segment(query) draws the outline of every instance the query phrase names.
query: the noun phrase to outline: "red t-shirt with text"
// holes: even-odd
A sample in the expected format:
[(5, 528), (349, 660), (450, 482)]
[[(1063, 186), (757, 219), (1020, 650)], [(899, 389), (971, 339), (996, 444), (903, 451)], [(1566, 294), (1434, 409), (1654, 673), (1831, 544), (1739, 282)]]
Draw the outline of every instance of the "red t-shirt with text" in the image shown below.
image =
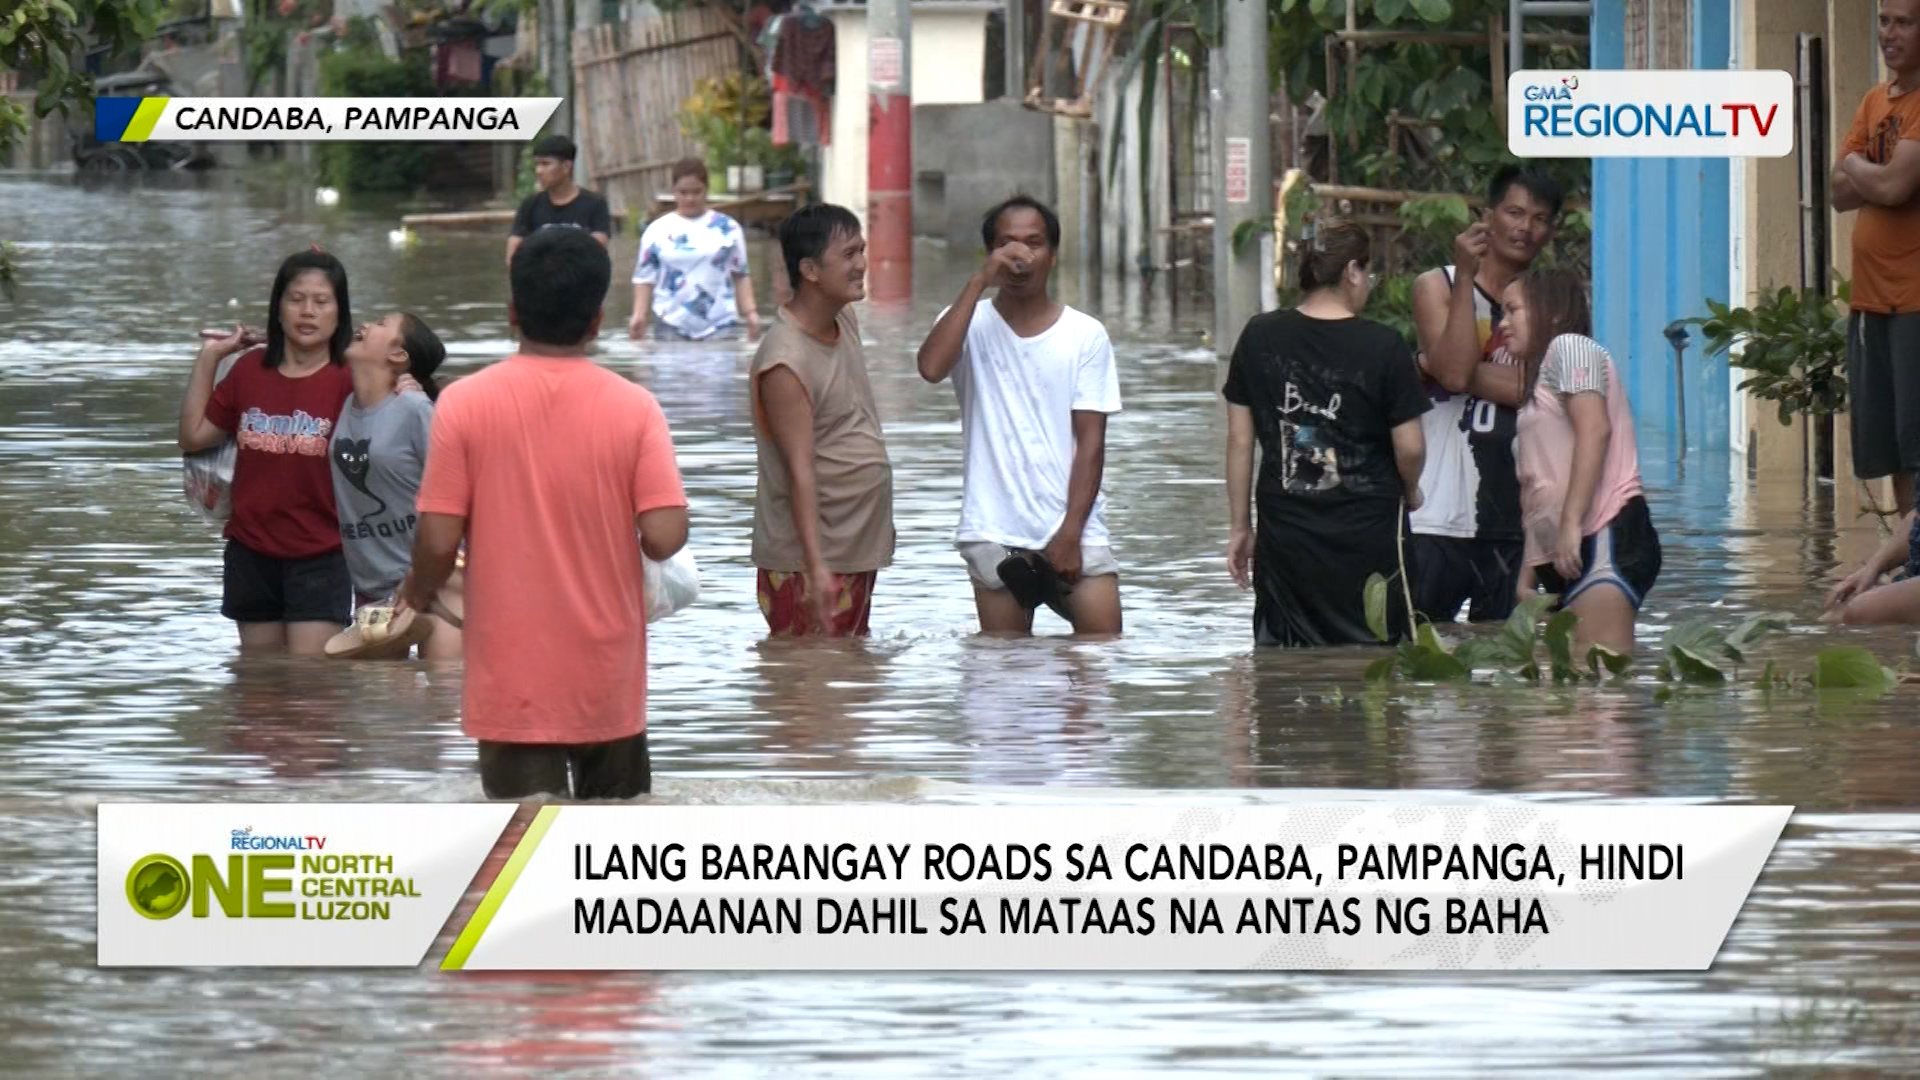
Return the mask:
[(262, 555), (284, 559), (309, 559), (341, 549), (341, 542), (328, 455), (331, 435), (345, 400), (353, 390), (348, 367), (330, 364), (305, 377), (291, 378), (262, 364), (264, 347), (247, 353), (216, 387), (205, 413), (207, 421), (234, 435), (238, 448), (231, 491), (232, 513), (223, 534)]

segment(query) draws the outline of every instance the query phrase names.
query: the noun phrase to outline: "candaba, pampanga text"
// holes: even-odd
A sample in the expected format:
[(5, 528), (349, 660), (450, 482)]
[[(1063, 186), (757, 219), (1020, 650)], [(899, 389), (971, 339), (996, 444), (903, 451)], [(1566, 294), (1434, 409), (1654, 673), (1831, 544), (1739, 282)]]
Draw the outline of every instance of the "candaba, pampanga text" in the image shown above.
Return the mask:
[[(1371, 910), (1358, 896), (1192, 896), (1175, 897), (1058, 896), (925, 898), (907, 895), (860, 899), (759, 897), (579, 897), (575, 901), (575, 933), (799, 934), (804, 933), (1156, 933), (1361, 933), (1369, 920), (1375, 933), (1550, 933), (1546, 912), (1539, 896), (1449, 897), (1432, 905), (1425, 897), (1375, 897)], [(1250, 881), (1327, 885), (1305, 846), (1282, 844), (1043, 844), (703, 844), (695, 851), (673, 844), (574, 845), (574, 878), (581, 881), (745, 882), (1107, 882)], [(1545, 844), (1339, 844), (1332, 849), (1334, 882), (1497, 881), (1564, 887), (1567, 879)], [(1684, 877), (1684, 850), (1677, 844), (1579, 845), (1578, 881), (1678, 880)]]
[(427, 105), (370, 107), (330, 105), (270, 107), (243, 105), (210, 107), (182, 106), (172, 119), (181, 132), (252, 134), (279, 132), (332, 134), (338, 129), (350, 133), (485, 131), (513, 132), (527, 129), (514, 106), (461, 106)]

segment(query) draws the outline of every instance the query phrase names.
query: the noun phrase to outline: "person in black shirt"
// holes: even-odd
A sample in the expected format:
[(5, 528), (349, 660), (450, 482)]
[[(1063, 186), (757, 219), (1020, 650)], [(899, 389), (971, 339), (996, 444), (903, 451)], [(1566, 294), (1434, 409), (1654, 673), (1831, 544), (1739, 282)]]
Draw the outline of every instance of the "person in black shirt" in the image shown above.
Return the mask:
[[(1257, 644), (1306, 647), (1375, 642), (1365, 619), (1364, 590), (1368, 577), (1376, 572), (1391, 580), (1394, 602), (1403, 598), (1401, 543), (1408, 513), (1420, 505), (1419, 479), (1426, 454), (1421, 418), (1432, 406), (1411, 349), (1395, 330), (1357, 316), (1372, 289), (1368, 233), (1357, 225), (1327, 220), (1303, 243), (1298, 276), (1306, 297), (1296, 309), (1263, 314), (1249, 321), (1234, 349), (1223, 393), (1229, 404), (1227, 479), (1231, 518), (1229, 568), (1237, 584), (1255, 591), (1254, 630)], [(1255, 437), (1261, 446), (1256, 530), (1249, 522)], [(1405, 602), (1388, 603), (1390, 637), (1408, 634)]]
[(564, 135), (554, 135), (543, 140), (534, 147), (535, 176), (541, 190), (525, 199), (516, 213), (506, 250), (506, 260), (509, 266), (521, 243), (534, 232), (542, 228), (564, 227), (585, 229), (604, 246), (608, 245), (612, 229), (609, 204), (600, 194), (580, 187), (574, 180), (574, 165), (577, 149), (572, 140)]

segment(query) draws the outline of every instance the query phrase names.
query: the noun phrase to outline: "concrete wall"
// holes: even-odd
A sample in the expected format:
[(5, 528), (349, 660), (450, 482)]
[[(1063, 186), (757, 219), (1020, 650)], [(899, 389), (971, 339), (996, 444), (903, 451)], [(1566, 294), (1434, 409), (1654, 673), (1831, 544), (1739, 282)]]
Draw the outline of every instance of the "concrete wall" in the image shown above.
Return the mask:
[[(1801, 164), (1806, 148), (1797, 144), (1793, 156), (1749, 159), (1742, 164), (1746, 184), (1744, 248), (1746, 294), (1737, 300), (1743, 304), (1782, 286), (1798, 287), (1801, 273), (1802, 225), (1799, 209)], [(1747, 0), (1742, 4), (1743, 68), (1797, 71), (1797, 35), (1804, 32), (1827, 35), (1828, 0)], [(1775, 476), (1805, 469), (1807, 442), (1804, 420), (1783, 427), (1778, 421), (1777, 408), (1770, 403), (1748, 397), (1744, 423), (1749, 462), (1759, 475)], [(1814, 166), (1824, 171), (1830, 163), (1820, 162)]]
[[(986, 17), (999, 3), (937, 0), (913, 4), (909, 57), (912, 101), (916, 105), (975, 104), (983, 101)], [(836, 27), (837, 86), (831, 107), (832, 141), (822, 152), (822, 199), (850, 208), (865, 221), (867, 197), (867, 143), (870, 121), (867, 88), (867, 20), (864, 6), (821, 6)]]
[(916, 186), (914, 212), (916, 234), (945, 239), (954, 253), (975, 252), (980, 246), (978, 227), (984, 212), (1012, 194), (1026, 194), (1052, 204), (1057, 196), (1053, 166), (1053, 125), (1049, 117), (1004, 99), (968, 105), (917, 105), (914, 110)]

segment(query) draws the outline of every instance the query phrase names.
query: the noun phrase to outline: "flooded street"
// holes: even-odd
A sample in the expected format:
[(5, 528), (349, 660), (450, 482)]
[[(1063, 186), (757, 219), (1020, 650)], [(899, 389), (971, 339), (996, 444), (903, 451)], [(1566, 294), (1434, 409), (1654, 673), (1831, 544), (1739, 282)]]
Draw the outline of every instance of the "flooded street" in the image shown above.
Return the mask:
[[(1803, 673), (1823, 644), (1864, 644), (1892, 667), (1912, 651), (1912, 633), (1822, 630), (1816, 620), (1834, 565), (1859, 560), (1881, 536), (1843, 486), (1804, 495), (1798, 475), (1734, 481), (1727, 457), (1694, 452), (1680, 469), (1653, 424), (1643, 425), (1641, 455), (1667, 565), (1642, 618), (1642, 677), (1606, 688), (1362, 686), (1370, 651), (1253, 654), (1250, 600), (1226, 576), (1220, 368), (1199, 335), (1210, 302), (1178, 313), (1109, 282), (1101, 313), (1116, 341), (1125, 411), (1110, 424), (1106, 485), (1128, 633), (1117, 643), (978, 641), (966, 573), (950, 542), (960, 504), (961, 434), (952, 389), (920, 381), (912, 354), (972, 263), (923, 246), (913, 310), (862, 312), (868, 358), (895, 468), (898, 554), (875, 591), (872, 640), (856, 645), (766, 643), (748, 556), (755, 469), (744, 343), (602, 342), (599, 360), (654, 391), (670, 420), (689, 497), (701, 600), (651, 633), (649, 715), (657, 801), (698, 803), (1418, 800), (1443, 796), (1791, 803), (1798, 811), (1711, 971), (1668, 975), (979, 975), (523, 974), (443, 976), (437, 971), (138, 971), (94, 967), (93, 805), (106, 799), (479, 800), (473, 745), (458, 730), (459, 666), (236, 660), (235, 633), (219, 612), (220, 540), (184, 504), (175, 429), (197, 330), (237, 319), (260, 325), (278, 261), (318, 240), (347, 264), (355, 318), (416, 311), (449, 343), (448, 374), (468, 373), (510, 351), (502, 235), (428, 233), (394, 247), (395, 210), (315, 207), (309, 189), (249, 186), (230, 176), (102, 186), (0, 177), (0, 234), (20, 244), (21, 293), (0, 307), (0, 921), (0, 1073), (16, 1075), (405, 1076), (1008, 1073), (1126, 1076), (1178, 1071), (1357, 1076), (1752, 1075), (1798, 1065), (1892, 1073), (1920, 1068), (1920, 702), (1913, 690), (1874, 699), (1738, 688), (1655, 697), (1650, 646), (1675, 619), (1793, 612), (1795, 630), (1760, 651)], [(625, 326), (636, 237), (617, 237), (606, 325)], [(760, 297), (771, 297), (770, 244), (753, 249)]]

